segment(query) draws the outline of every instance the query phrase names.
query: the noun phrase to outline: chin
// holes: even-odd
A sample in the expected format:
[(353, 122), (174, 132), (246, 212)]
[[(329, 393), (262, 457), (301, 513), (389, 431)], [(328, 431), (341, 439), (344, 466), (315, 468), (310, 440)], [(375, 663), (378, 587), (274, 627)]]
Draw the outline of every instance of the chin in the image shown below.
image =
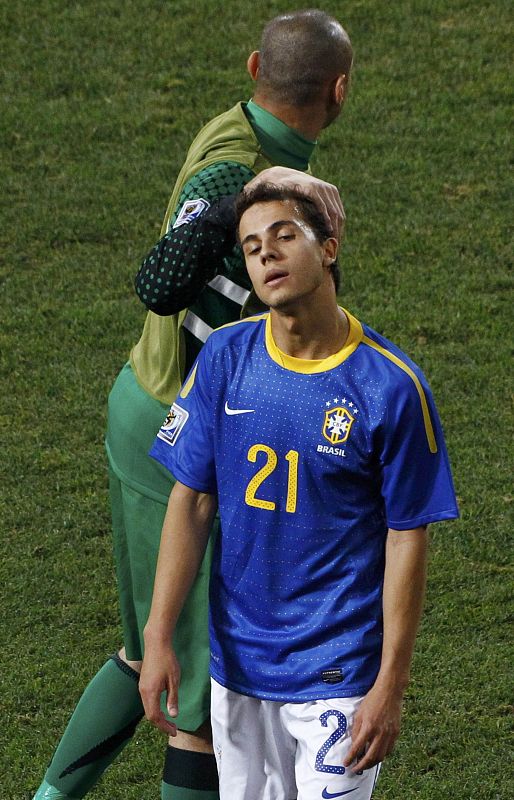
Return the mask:
[(297, 297), (285, 296), (272, 297), (264, 301), (272, 309), (283, 311), (293, 311), (298, 305), (301, 298)]

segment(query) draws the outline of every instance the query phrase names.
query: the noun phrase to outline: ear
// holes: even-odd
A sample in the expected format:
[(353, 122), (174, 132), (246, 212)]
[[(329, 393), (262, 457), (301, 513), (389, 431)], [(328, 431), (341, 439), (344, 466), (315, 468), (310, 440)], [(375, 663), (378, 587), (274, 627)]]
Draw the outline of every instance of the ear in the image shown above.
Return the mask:
[(247, 69), (253, 81), (257, 80), (259, 72), (260, 56), (259, 51), (253, 51), (248, 58), (247, 63)]
[(342, 106), (346, 98), (348, 86), (348, 77), (346, 74), (342, 74), (337, 77), (335, 84), (334, 91), (334, 100), (338, 106)]
[(323, 251), (323, 266), (328, 267), (336, 260), (338, 252), (338, 242), (336, 238), (330, 237), (324, 241), (322, 245)]

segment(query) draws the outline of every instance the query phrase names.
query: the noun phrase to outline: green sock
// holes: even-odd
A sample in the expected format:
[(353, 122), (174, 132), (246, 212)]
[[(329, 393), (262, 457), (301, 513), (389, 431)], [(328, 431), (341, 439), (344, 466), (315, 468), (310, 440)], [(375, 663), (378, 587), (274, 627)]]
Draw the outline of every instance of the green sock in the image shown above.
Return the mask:
[[(96, 784), (106, 769), (115, 759), (133, 735), (137, 725), (144, 715), (143, 707), (138, 688), (139, 675), (116, 655), (104, 665), (86, 688), (70, 720), (46, 773), (44, 782), (33, 800), (60, 800), (64, 798), (80, 799)], [(52, 794), (49, 790), (57, 791), (63, 794)]]
[(74, 798), (70, 798), (69, 796), (62, 793), (54, 787), (53, 787), (44, 780), (33, 799), (34, 800), (74, 800)]
[(182, 750), (168, 745), (166, 756), (161, 787), (161, 800), (219, 800), (218, 779), (214, 754)]
[(161, 800), (219, 800), (219, 794), (217, 790), (214, 791), (190, 789), (182, 787), (176, 787), (163, 782), (161, 788)]

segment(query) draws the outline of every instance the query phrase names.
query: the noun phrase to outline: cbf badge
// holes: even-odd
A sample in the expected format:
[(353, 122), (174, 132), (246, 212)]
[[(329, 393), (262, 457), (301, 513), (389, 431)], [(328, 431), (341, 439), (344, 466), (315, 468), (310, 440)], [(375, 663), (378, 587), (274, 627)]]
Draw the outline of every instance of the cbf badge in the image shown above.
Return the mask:
[(190, 414), (184, 409), (174, 403), (171, 408), (160, 430), (156, 436), (173, 447)]
[(210, 205), (208, 201), (199, 198), (184, 203), (173, 225), (174, 229), (184, 224), (187, 224), (200, 216)]
[(322, 432), (324, 437), (332, 444), (340, 444), (346, 442), (349, 436), (355, 418), (346, 407), (336, 407), (329, 410), (325, 411), (325, 417)]

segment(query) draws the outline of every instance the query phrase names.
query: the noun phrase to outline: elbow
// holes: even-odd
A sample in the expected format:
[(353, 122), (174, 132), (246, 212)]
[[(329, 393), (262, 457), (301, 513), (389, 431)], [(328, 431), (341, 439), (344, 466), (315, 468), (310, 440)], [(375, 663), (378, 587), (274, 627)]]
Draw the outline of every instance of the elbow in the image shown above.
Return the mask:
[(180, 306), (175, 300), (162, 292), (164, 291), (155, 292), (153, 287), (149, 286), (141, 275), (141, 270), (137, 275), (134, 284), (135, 291), (138, 298), (148, 311), (151, 311), (159, 316), (169, 316), (174, 314), (181, 310), (185, 306)]
[(174, 305), (171, 301), (167, 301), (158, 300), (154, 302), (150, 299), (140, 298), (147, 310), (161, 317), (171, 316), (184, 309), (180, 306)]
[(163, 317), (173, 315), (187, 308), (190, 303), (190, 298), (183, 295), (181, 297), (165, 295), (164, 294), (152, 295), (152, 289), (147, 290), (145, 286), (141, 286), (140, 282), (136, 279), (135, 288), (136, 294), (147, 310), (152, 312), (157, 315)]

